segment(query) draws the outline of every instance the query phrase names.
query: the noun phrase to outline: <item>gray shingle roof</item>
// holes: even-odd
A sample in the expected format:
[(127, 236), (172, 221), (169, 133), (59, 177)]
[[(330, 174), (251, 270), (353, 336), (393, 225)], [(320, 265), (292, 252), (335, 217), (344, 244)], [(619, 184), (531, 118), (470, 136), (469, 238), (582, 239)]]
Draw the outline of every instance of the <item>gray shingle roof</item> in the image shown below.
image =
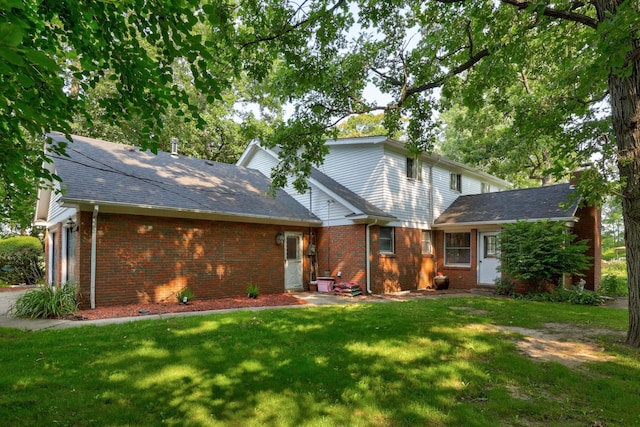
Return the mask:
[[(277, 220), (320, 223), (319, 219), (284, 191), (278, 189), (275, 197), (267, 194), (271, 181), (258, 171), (227, 164), (181, 156), (175, 158), (163, 151), (155, 155), (149, 151), (143, 152), (133, 147), (74, 135), (74, 142), (67, 146), (68, 157), (51, 154), (57, 173), (62, 179), (63, 201), (71, 203), (98, 203), (166, 210), (185, 211)], [(51, 134), (53, 140), (66, 141), (62, 134)]]
[(557, 185), (472, 195), (461, 196), (438, 217), (434, 223), (436, 225), (452, 225), (470, 223), (497, 223), (514, 222), (520, 220), (537, 220), (550, 219), (567, 220), (574, 217), (579, 203), (579, 198), (570, 196), (575, 193), (575, 189), (569, 184), (559, 184)]
[(313, 167), (311, 177), (317, 182), (351, 205), (365, 215), (386, 218), (390, 220), (396, 219), (396, 217), (379, 208), (368, 201), (320, 171)]

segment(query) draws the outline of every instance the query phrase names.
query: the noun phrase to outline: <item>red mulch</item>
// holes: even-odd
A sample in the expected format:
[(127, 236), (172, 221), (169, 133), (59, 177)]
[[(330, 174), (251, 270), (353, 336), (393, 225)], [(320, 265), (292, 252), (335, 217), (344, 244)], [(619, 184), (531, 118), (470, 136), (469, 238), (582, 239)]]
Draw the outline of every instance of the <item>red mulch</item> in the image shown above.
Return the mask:
[(78, 311), (72, 318), (74, 320), (91, 320), (109, 318), (128, 317), (170, 313), (191, 312), (237, 308), (282, 306), (293, 305), (303, 305), (308, 303), (289, 294), (270, 294), (266, 295), (261, 295), (255, 299), (244, 297), (203, 300), (198, 299), (191, 301), (187, 304), (180, 304), (176, 302), (162, 303), (144, 303), (106, 307), (99, 307), (95, 309), (87, 309)]

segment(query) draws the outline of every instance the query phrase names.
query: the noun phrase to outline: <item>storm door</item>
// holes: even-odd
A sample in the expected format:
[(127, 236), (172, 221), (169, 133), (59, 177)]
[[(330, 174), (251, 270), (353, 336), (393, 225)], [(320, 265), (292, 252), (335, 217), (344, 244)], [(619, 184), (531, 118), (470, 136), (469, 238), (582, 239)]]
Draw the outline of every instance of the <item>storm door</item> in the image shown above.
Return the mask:
[(303, 276), (302, 233), (289, 232), (285, 232), (285, 242), (284, 246), (285, 258), (285, 290), (303, 290)]

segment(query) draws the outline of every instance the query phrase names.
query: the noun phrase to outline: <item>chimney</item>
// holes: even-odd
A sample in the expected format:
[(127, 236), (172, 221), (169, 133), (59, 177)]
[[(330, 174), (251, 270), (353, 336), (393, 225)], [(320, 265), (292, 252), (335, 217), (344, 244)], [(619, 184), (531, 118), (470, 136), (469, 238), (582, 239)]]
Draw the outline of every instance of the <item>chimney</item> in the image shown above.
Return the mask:
[(171, 156), (174, 158), (178, 158), (178, 139), (174, 137), (175, 138), (171, 138)]

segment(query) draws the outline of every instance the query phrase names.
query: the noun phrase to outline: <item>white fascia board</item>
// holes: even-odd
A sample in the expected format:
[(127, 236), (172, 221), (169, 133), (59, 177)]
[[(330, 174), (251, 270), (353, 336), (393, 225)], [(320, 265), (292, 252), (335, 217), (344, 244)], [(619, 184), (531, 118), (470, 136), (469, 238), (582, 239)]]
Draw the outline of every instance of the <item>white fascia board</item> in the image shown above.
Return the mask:
[(553, 222), (561, 222), (578, 223), (579, 217), (572, 217), (540, 218), (533, 218), (516, 220), (496, 221), (488, 221), (470, 222), (447, 224), (434, 224), (433, 227), (434, 229), (438, 229), (467, 228), (478, 228), (484, 226), (511, 224), (524, 221), (527, 222), (536, 222), (543, 221), (547, 220)]
[(252, 140), (249, 144), (245, 149), (242, 154), (238, 161), (236, 162), (236, 166), (246, 167), (246, 164), (248, 164), (251, 157), (257, 150), (262, 149), (269, 151), (265, 148), (262, 148), (257, 140)]
[(79, 200), (65, 199), (63, 206), (68, 207), (79, 206), (81, 210), (91, 210), (94, 205), (100, 205), (100, 213), (112, 213), (136, 215), (143, 215), (163, 217), (216, 220), (234, 222), (266, 224), (298, 225), (303, 226), (321, 226), (322, 220), (302, 220), (297, 218), (277, 217), (264, 215), (236, 214), (227, 212), (209, 211), (193, 209), (189, 209), (162, 207), (147, 205), (136, 205), (96, 200)]

